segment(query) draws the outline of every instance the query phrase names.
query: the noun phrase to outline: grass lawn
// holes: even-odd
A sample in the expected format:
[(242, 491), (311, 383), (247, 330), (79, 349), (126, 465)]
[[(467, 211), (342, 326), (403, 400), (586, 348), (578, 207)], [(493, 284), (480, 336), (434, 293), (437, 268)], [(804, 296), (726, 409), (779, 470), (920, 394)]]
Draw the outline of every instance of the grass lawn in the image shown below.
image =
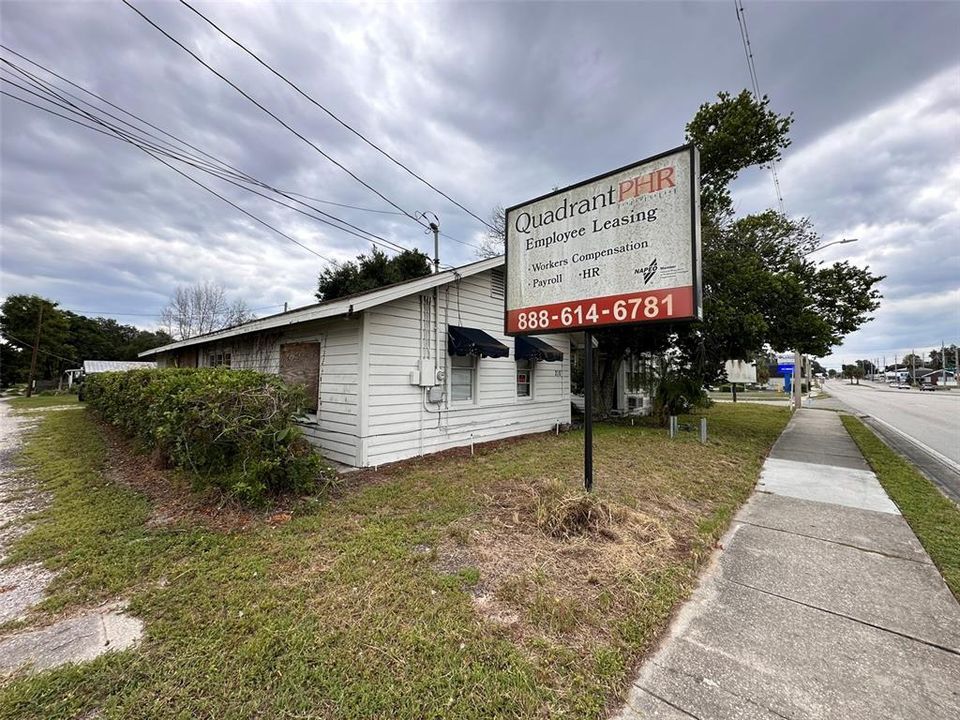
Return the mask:
[(910, 463), (892, 450), (856, 417), (844, 415), (841, 420), (873, 469), (887, 493), (896, 504), (941, 573), (946, 583), (956, 597), (960, 600), (960, 509), (950, 500), (943, 496), (935, 486), (918, 472)]
[(78, 405), (78, 399), (76, 395), (68, 394), (67, 395), (47, 396), (41, 396), (35, 395), (29, 398), (22, 396), (12, 397), (7, 401), (11, 408), (22, 410), (38, 408), (45, 408), (53, 406)]
[(702, 447), (691, 432), (672, 442), (661, 429), (604, 424), (595, 428), (595, 496), (580, 494), (583, 434), (543, 435), (481, 447), (475, 457), (461, 451), (346, 476), (346, 484), (328, 499), (302, 499), (280, 511), (169, 513), (169, 499), (151, 499), (126, 484), (108, 438), (87, 411), (46, 413), (23, 452), (23, 462), (52, 494), (52, 504), (17, 546), (12, 561), (39, 560), (59, 572), (35, 620), (40, 623), (107, 599), (123, 596), (147, 627), (140, 649), (102, 656), (91, 663), (11, 678), (0, 686), (0, 718), (76, 718), (99, 710), (98, 718), (598, 718), (624, 694), (631, 672), (693, 587), (696, 573), (756, 481), (763, 458), (790, 417), (784, 408), (719, 405), (709, 411), (710, 443)]

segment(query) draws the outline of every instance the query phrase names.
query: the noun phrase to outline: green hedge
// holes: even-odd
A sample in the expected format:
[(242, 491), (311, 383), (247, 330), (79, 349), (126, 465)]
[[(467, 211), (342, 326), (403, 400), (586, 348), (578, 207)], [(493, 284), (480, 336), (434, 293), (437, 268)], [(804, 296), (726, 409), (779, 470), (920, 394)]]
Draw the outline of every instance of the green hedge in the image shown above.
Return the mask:
[(277, 376), (246, 370), (172, 368), (168, 369), (102, 373), (86, 377), (84, 395), (90, 406), (107, 421), (156, 450), (175, 465), (191, 472), (201, 485), (215, 485), (249, 502), (261, 500), (266, 494), (287, 491), (307, 491), (315, 488), (322, 471), (322, 462), (293, 421), (303, 408), (302, 391), (286, 387)]

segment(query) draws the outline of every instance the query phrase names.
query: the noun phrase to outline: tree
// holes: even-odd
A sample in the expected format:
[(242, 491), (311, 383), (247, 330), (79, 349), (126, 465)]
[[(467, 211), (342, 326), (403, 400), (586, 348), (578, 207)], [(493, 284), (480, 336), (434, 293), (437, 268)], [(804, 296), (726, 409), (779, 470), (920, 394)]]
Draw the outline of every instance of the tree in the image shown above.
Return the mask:
[(0, 309), (0, 333), (5, 341), (0, 347), (0, 384), (4, 387), (27, 380), (39, 309), (43, 305), (43, 316), (38, 357), (37, 378), (41, 380), (58, 380), (66, 369), (79, 367), (84, 360), (96, 359), (109, 360), (137, 360), (140, 352), (172, 342), (173, 338), (162, 330), (154, 331), (141, 330), (133, 326), (119, 324), (116, 320), (99, 317), (92, 318), (60, 309), (57, 302), (34, 295), (13, 295), (6, 299)]
[(769, 99), (765, 96), (759, 100), (745, 89), (736, 96), (721, 91), (716, 102), (702, 104), (686, 128), (686, 139), (696, 144), (700, 151), (701, 185), (701, 212), (709, 223), (718, 224), (733, 213), (729, 186), (742, 170), (755, 166), (765, 167), (779, 160), (783, 150), (790, 146), (789, 129), (793, 122), (792, 114), (783, 117), (769, 109)]
[(950, 369), (955, 368), (957, 361), (957, 354), (958, 348), (956, 344), (952, 344), (948, 346), (944, 346), (942, 355), (940, 349), (932, 349), (929, 354), (930, 361), (926, 366), (939, 370), (944, 368), (944, 355), (945, 357), (945, 368)]
[(913, 366), (924, 367), (922, 357), (913, 353), (908, 353), (900, 360), (900, 364), (906, 368), (910, 368)]
[(165, 308), (161, 311), (161, 322), (169, 335), (180, 340), (212, 332), (248, 321), (255, 317), (243, 299), (228, 301), (224, 285), (209, 281), (203, 281), (190, 286), (179, 286)]
[(358, 254), (356, 262), (334, 263), (322, 271), (318, 279), (317, 299), (322, 302), (429, 275), (433, 272), (433, 266), (428, 256), (418, 250), (406, 250), (391, 258), (376, 247), (372, 246), (370, 255)]
[(864, 370), (857, 364), (842, 365), (843, 376), (850, 379), (850, 384), (854, 384), (854, 380), (856, 380), (856, 384), (859, 384), (859, 379), (864, 376)]
[(68, 326), (65, 316), (54, 301), (35, 295), (10, 295), (0, 307), (0, 331), (6, 346), (2, 359), (4, 363), (0, 367), (0, 385), (6, 386), (27, 381), (33, 345), (37, 337), (38, 321), (42, 319), (39, 330), (40, 343), (37, 358), (37, 370), (36, 379), (47, 380), (58, 378), (63, 365), (71, 363), (71, 351), (66, 343)]
[(492, 211), (490, 217), (490, 224), (493, 228), (488, 230), (477, 252), (478, 257), (485, 258), (490, 258), (504, 254), (505, 250), (506, 227), (505, 208), (501, 205), (496, 205)]
[(790, 142), (787, 136), (793, 117), (778, 115), (768, 108), (768, 98), (757, 99), (746, 90), (735, 96), (721, 92), (716, 102), (703, 104), (687, 127), (686, 138), (700, 148), (702, 200), (701, 204), (702, 268), (704, 317), (702, 322), (628, 329), (616, 328), (597, 333), (602, 362), (598, 368), (596, 393), (601, 411), (611, 405), (616, 373), (625, 351), (641, 348), (656, 352), (672, 347), (680, 353), (676, 359), (677, 370), (695, 380), (689, 386), (713, 384), (722, 378), (724, 360), (750, 360), (768, 346), (778, 352), (796, 349), (809, 355), (826, 356), (844, 337), (867, 321), (881, 298), (875, 286), (882, 278), (843, 262), (823, 269), (805, 258), (821, 243), (809, 219), (794, 219), (772, 210), (735, 220), (728, 186), (744, 168), (775, 162)]

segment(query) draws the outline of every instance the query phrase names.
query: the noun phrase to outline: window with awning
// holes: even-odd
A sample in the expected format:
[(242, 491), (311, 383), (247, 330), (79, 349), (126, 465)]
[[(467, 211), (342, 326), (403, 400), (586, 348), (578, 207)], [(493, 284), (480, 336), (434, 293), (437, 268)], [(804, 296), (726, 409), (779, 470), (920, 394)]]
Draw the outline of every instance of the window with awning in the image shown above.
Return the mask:
[(495, 338), (480, 329), (449, 325), (448, 330), (448, 353), (452, 356), (471, 356), (497, 358), (509, 356), (509, 348)]
[(515, 356), (517, 360), (524, 360), (554, 362), (563, 360), (563, 353), (545, 342), (535, 337), (523, 336), (517, 336), (515, 342)]

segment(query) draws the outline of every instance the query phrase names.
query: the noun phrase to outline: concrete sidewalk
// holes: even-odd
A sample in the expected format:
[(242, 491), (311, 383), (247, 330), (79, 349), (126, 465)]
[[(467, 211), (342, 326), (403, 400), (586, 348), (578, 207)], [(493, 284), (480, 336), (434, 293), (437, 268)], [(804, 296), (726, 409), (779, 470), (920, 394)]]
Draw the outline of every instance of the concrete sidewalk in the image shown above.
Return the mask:
[(960, 717), (960, 607), (903, 518), (883, 490), (834, 412), (798, 410), (764, 465), (758, 490), (740, 512), (691, 600), (681, 609), (660, 649), (644, 663), (618, 718), (781, 720), (832, 718), (847, 720), (955, 720)]

